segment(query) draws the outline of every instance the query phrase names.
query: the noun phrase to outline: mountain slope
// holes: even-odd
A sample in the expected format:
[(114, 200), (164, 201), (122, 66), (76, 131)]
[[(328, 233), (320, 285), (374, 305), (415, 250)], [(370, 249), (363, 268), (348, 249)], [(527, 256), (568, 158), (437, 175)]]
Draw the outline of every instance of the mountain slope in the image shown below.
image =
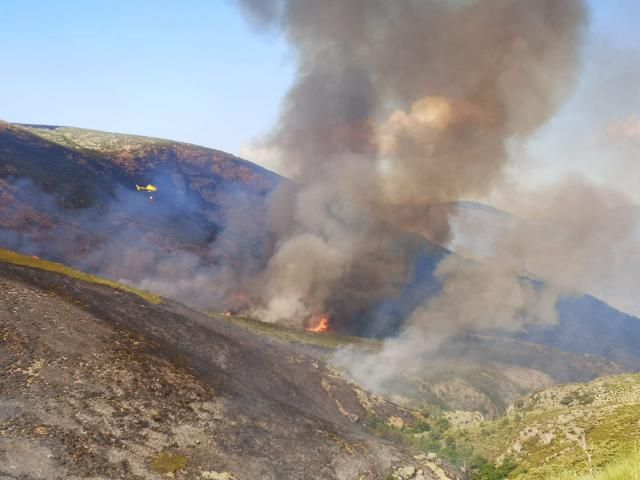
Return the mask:
[(587, 354), (607, 358), (617, 363), (627, 370), (637, 371), (640, 367), (640, 320), (613, 308), (607, 304), (589, 295), (569, 297), (561, 299), (556, 308), (560, 319), (558, 324), (545, 329), (528, 329), (515, 335), (516, 337), (526, 341), (552, 346), (567, 351)]
[(411, 423), (417, 415), (369, 394), (335, 374), (321, 362), (292, 347), (257, 336), (225, 321), (212, 319), (174, 302), (150, 303), (136, 293), (82, 281), (50, 271), (0, 262), (0, 362), (2, 366), (0, 397), (0, 474), (13, 478), (161, 478), (166, 473), (175, 473), (176, 478), (213, 478), (227, 472), (237, 479), (309, 478), (328, 479), (384, 478), (395, 469), (406, 467), (424, 470), (423, 478), (436, 478), (446, 466), (414, 457), (411, 451), (391, 445), (371, 435), (360, 424), (364, 418), (401, 418)]
[(640, 374), (605, 377), (586, 383), (560, 385), (540, 390), (520, 399), (510, 406), (506, 415), (494, 421), (486, 422), (467, 416), (472, 422), (460, 423), (461, 417), (431, 410), (424, 414), (430, 418), (430, 423), (407, 426), (382, 424), (377, 428), (388, 437), (398, 437), (424, 451), (435, 452), (467, 468), (473, 480), (632, 480), (640, 473), (638, 469), (640, 430)]
[[(640, 335), (640, 321), (635, 317), (591, 295), (576, 295), (562, 297), (556, 308), (560, 322), (556, 325), (543, 328), (530, 328), (516, 334), (515, 337), (525, 341), (554, 347), (565, 351), (595, 355), (610, 359), (628, 369), (638, 369), (640, 351), (637, 346)], [(438, 225), (450, 218), (452, 226), (452, 238), (449, 246), (457, 254), (480, 260), (491, 254), (491, 247), (499, 237), (510, 229), (524, 226), (528, 222), (508, 213), (480, 203), (463, 201), (435, 205), (429, 208), (425, 215), (426, 222), (421, 233), (429, 238), (433, 237)], [(638, 222), (638, 207), (626, 207), (606, 211), (612, 224), (634, 225)]]
[(516, 402), (504, 419), (472, 428), (463, 433), (468, 441), (489, 458), (501, 461), (507, 458), (514, 460), (517, 467), (510, 473), (509, 478), (523, 480), (552, 478), (565, 472), (589, 473), (632, 455), (637, 451), (640, 438), (640, 375), (626, 375), (611, 377), (605, 377), (586, 384), (574, 384), (557, 386), (530, 395)]
[[(33, 257), (22, 257), (22, 266), (2, 266), (3, 341), (1, 359), (7, 373), (2, 378), (12, 395), (1, 399), (4, 462), (19, 469), (19, 457), (40, 458), (20, 474), (44, 478), (71, 477), (90, 473), (107, 477), (152, 478), (161, 471), (175, 469), (187, 479), (206, 471), (236, 473), (239, 478), (302, 478), (302, 472), (319, 471), (317, 478), (349, 478), (353, 471), (376, 478), (415, 460), (411, 453), (372, 437), (363, 426), (411, 425), (417, 414), (366, 394), (322, 364), (333, 347), (346, 342), (380, 349), (379, 342), (309, 335), (266, 326), (253, 319), (227, 319), (214, 315), (204, 316), (174, 302), (153, 303), (155, 298), (103, 282), (101, 287), (79, 272), (75, 281), (58, 275), (59, 266), (42, 273), (25, 267), (46, 265)], [(162, 140), (61, 127), (30, 127), (0, 123), (0, 244), (62, 262), (207, 308), (224, 308), (226, 301), (239, 295), (224, 284), (210, 281), (221, 273), (251, 278), (265, 265), (273, 240), (267, 228), (267, 196), (285, 180), (248, 162), (214, 150)], [(392, 387), (406, 407), (430, 409), (434, 403), (445, 410), (443, 418), (453, 425), (473, 425), (485, 418), (497, 418), (522, 395), (561, 382), (581, 381), (640, 368), (639, 321), (588, 295), (564, 298), (558, 306), (559, 324), (550, 328), (513, 333), (491, 332), (450, 339), (416, 371), (407, 371)], [(395, 299), (373, 309), (399, 321), (371, 327), (377, 316), (360, 318), (369, 334), (393, 335), (414, 305), (439, 291), (434, 269), (450, 252), (426, 242), (412, 281)], [(482, 454), (493, 460), (508, 448), (491, 440)], [(137, 192), (135, 184), (158, 186), (158, 193)], [(81, 345), (68, 348), (55, 338), (77, 338)], [(425, 422), (437, 433), (437, 422)], [(504, 440), (510, 433), (496, 428)], [(424, 439), (422, 445), (433, 445), (432, 438)]]
[[(164, 140), (62, 127), (33, 128), (0, 122), (0, 178), (5, 180), (28, 179), (38, 190), (51, 195), (54, 205), (38, 205), (47, 208), (52, 213), (61, 213), (53, 207), (62, 207), (66, 209), (102, 209), (124, 192), (136, 192), (135, 185), (155, 182), (159, 189), (155, 199), (164, 208), (173, 203), (181, 207), (180, 212), (194, 215), (214, 232), (221, 228), (235, 191), (262, 198), (282, 180), (276, 174), (226, 153), (197, 146)], [(142, 228), (153, 228), (153, 223), (141, 223)], [(20, 200), (27, 202), (36, 200), (27, 196)]]
[[(191, 294), (196, 290), (189, 281), (200, 271), (201, 275), (211, 277), (220, 264), (240, 274), (251, 275), (250, 269), (240, 273), (243, 264), (258, 268), (264, 260), (268, 241), (265, 197), (283, 180), (275, 174), (250, 163), (219, 151), (170, 141), (60, 127), (33, 128), (0, 122), (0, 245), (62, 262), (105, 276), (137, 283), (154, 282), (155, 290), (203, 306), (212, 306), (209, 293)], [(137, 190), (136, 185), (154, 184), (159, 190), (152, 195)], [(182, 281), (184, 285), (182, 293), (173, 288)], [(229, 296), (221, 291), (215, 301)]]
[[(264, 268), (273, 250), (276, 237), (270, 227), (267, 197), (280, 185), (291, 185), (275, 174), (250, 163), (219, 151), (165, 140), (64, 127), (0, 124), (0, 245), (65, 263), (109, 278), (125, 280), (204, 308), (222, 310), (236, 307), (231, 298), (240, 296), (236, 290)], [(418, 282), (403, 292), (400, 300), (374, 309), (392, 309), (395, 319), (402, 320), (406, 301), (433, 291), (433, 270), (447, 250), (417, 238), (424, 246), (424, 256), (416, 267)], [(364, 325), (354, 325), (354, 334), (368, 329), (379, 335), (393, 333), (400, 324), (375, 326), (372, 311)], [(136, 190), (136, 185), (154, 184), (159, 190), (151, 194)]]

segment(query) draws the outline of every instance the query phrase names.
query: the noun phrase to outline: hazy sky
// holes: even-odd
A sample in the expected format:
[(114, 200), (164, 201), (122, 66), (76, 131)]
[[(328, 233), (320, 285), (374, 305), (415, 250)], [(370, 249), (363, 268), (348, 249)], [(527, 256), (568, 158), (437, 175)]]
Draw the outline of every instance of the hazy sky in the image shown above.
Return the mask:
[(522, 180), (549, 183), (565, 172), (579, 172), (596, 182), (611, 184), (633, 197), (635, 202), (640, 202), (638, 185), (640, 181), (640, 30), (640, 3), (635, 0), (590, 0), (591, 20), (583, 48), (582, 63), (574, 92), (551, 122), (541, 129), (529, 144), (523, 155), (524, 170), (516, 175)]
[[(281, 37), (257, 33), (246, 23), (231, 0), (111, 0), (103, 3), (78, 0), (0, 0), (0, 119), (15, 122), (69, 125), (182, 140), (237, 153), (249, 142), (267, 131), (277, 118), (280, 101), (293, 77), (294, 61)], [(568, 171), (578, 171), (600, 182), (617, 182), (634, 197), (640, 177), (640, 169), (634, 166), (640, 159), (640, 32), (640, 3), (635, 0), (590, 0), (592, 22), (585, 41), (583, 66), (576, 91), (553, 121), (537, 135), (525, 151), (518, 149), (513, 154), (523, 159), (515, 168), (516, 178), (542, 184)]]

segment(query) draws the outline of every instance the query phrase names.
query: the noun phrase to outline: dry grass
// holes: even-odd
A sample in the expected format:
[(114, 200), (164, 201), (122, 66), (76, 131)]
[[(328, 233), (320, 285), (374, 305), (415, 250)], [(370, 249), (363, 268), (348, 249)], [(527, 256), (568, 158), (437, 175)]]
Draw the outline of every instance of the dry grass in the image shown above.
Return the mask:
[(29, 267), (65, 275), (72, 278), (86, 282), (105, 286), (137, 295), (149, 302), (157, 304), (162, 300), (160, 296), (99, 277), (79, 271), (59, 263), (47, 261), (36, 257), (25, 255), (4, 249), (0, 249), (0, 262)]
[(587, 474), (565, 473), (549, 479), (550, 480), (640, 480), (640, 451), (638, 451), (627, 457), (611, 463), (601, 469), (596, 471), (592, 474)]

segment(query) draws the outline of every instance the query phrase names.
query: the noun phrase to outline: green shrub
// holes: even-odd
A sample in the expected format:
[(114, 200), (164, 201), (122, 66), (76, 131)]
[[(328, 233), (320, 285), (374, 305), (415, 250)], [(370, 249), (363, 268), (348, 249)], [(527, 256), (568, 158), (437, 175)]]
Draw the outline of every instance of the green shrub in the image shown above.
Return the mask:
[(485, 459), (480, 459), (479, 465), (478, 465), (473, 469), (472, 480), (502, 480), (508, 477), (508, 476), (517, 466), (511, 458), (507, 458), (499, 465), (495, 465), (489, 462)]
[(576, 391), (566, 395), (560, 402), (563, 406), (571, 406), (574, 402), (580, 405), (589, 405), (593, 403), (595, 399), (594, 395), (588, 392), (580, 391)]

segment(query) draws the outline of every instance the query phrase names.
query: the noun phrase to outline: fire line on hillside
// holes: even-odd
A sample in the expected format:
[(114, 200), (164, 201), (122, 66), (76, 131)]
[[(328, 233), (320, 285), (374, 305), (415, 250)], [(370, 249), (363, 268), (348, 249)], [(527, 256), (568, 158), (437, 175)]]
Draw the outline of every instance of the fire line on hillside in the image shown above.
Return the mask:
[(327, 333), (331, 332), (330, 324), (329, 321), (329, 317), (326, 315), (321, 315), (313, 318), (312, 325), (306, 328), (306, 331), (314, 333)]

